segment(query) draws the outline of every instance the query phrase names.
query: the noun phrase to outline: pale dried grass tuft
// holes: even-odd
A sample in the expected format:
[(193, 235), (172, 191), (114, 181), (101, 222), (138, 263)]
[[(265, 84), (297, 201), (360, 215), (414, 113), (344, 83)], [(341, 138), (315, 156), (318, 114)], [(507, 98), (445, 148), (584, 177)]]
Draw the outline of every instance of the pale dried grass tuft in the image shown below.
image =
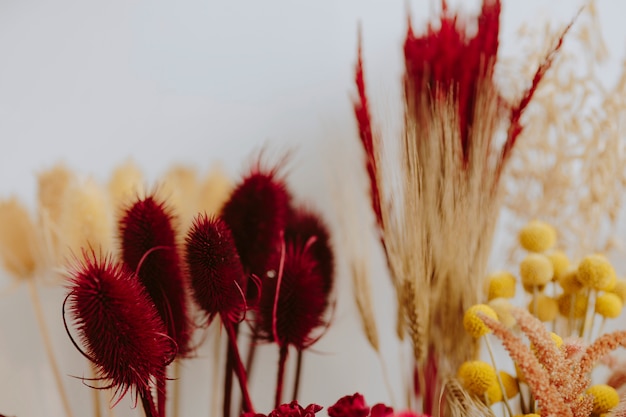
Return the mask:
[(11, 198), (0, 202), (0, 258), (5, 269), (14, 277), (18, 279), (28, 279), (33, 278), (38, 268), (42, 267), (40, 255), (42, 249), (40, 245), (40, 239), (31, 217), (25, 207), (15, 198)]

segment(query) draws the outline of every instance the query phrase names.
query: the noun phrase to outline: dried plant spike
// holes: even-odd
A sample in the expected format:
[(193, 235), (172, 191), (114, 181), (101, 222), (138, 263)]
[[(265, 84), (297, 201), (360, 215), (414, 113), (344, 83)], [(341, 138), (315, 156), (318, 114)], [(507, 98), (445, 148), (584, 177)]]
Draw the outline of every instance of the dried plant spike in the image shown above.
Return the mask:
[(522, 247), (528, 251), (532, 252), (541, 253), (546, 251), (552, 248), (556, 242), (556, 230), (549, 224), (538, 220), (534, 220), (525, 225), (521, 230), (519, 234), (519, 241)]
[(131, 199), (144, 196), (145, 191), (143, 186), (144, 180), (143, 174), (141, 170), (134, 161), (129, 159), (125, 162), (115, 167), (108, 182), (108, 190), (115, 209), (125, 204)]
[(228, 199), (234, 187), (233, 181), (228, 176), (220, 164), (214, 164), (204, 178), (200, 181), (198, 201), (198, 210), (206, 212), (209, 215), (217, 215), (220, 211), (224, 204)]
[(113, 245), (114, 225), (112, 212), (109, 205), (109, 201), (103, 189), (91, 178), (81, 183), (75, 182), (67, 188), (65, 199), (65, 207), (59, 223), (62, 231), (60, 240), (70, 254), (79, 254), (83, 248), (91, 248), (98, 252), (111, 252)]
[(551, 281), (553, 274), (553, 269), (552, 264), (546, 256), (541, 254), (531, 253), (524, 258), (520, 264), (520, 277), (524, 286), (538, 287), (546, 284)]
[(25, 279), (32, 278), (39, 266), (39, 249), (40, 240), (34, 225), (29, 214), (24, 206), (15, 198), (11, 198), (7, 200), (0, 201), (0, 258), (5, 269), (14, 277), (20, 279)]
[(558, 279), (558, 283), (566, 294), (572, 294), (578, 292), (584, 288), (583, 284), (578, 280), (577, 269), (573, 268), (575, 269), (571, 269), (565, 273)]
[(487, 277), (487, 299), (490, 301), (496, 298), (512, 298), (515, 296), (516, 284), (516, 278), (510, 273), (502, 271), (491, 274)]
[(134, 278), (132, 273), (121, 265), (113, 263), (111, 257), (98, 257), (92, 252), (84, 252), (82, 259), (70, 268), (70, 276), (69, 293), (66, 300), (73, 323), (80, 336), (83, 354), (95, 364), (101, 378), (107, 380), (115, 390), (119, 401), (129, 390), (143, 397), (148, 395), (152, 387), (153, 378), (164, 377), (165, 366), (171, 362), (175, 355), (175, 344), (166, 334), (164, 326), (153, 304), (139, 282)]
[(624, 278), (618, 278), (615, 285), (610, 291), (611, 293), (615, 294), (621, 299), (622, 303), (626, 303), (626, 279)]
[(620, 398), (616, 390), (612, 387), (602, 384), (594, 385), (587, 389), (586, 393), (593, 397), (593, 413), (597, 415), (608, 412), (619, 404)]
[(466, 390), (476, 396), (480, 398), (486, 393), (489, 388), (498, 383), (495, 371), (492, 365), (482, 361), (469, 361), (462, 364), (457, 372), (457, 376)]
[(577, 275), (578, 279), (585, 287), (600, 290), (605, 290), (611, 287), (611, 284), (615, 284), (615, 272), (612, 265), (605, 256), (597, 254), (585, 256), (580, 263), (577, 270)]
[(498, 320), (498, 317), (495, 311), (487, 305), (483, 304), (479, 304), (471, 307), (464, 313), (463, 324), (467, 333), (473, 337), (478, 338), (490, 332), (490, 329), (483, 323), (482, 315), (490, 317), (494, 320)]
[(528, 311), (532, 314), (536, 316), (540, 321), (545, 322), (549, 322), (554, 320), (557, 316), (559, 312), (558, 302), (555, 299), (544, 294), (538, 294), (534, 299), (529, 302), (528, 307)]
[(620, 316), (623, 306), (622, 300), (616, 294), (610, 293), (603, 293), (597, 297), (595, 305), (595, 312), (601, 316), (607, 318), (616, 318)]
[(552, 264), (554, 273), (553, 276), (553, 281), (557, 281), (565, 274), (570, 270), (570, 260), (568, 256), (562, 251), (555, 251), (548, 254), (548, 258)]

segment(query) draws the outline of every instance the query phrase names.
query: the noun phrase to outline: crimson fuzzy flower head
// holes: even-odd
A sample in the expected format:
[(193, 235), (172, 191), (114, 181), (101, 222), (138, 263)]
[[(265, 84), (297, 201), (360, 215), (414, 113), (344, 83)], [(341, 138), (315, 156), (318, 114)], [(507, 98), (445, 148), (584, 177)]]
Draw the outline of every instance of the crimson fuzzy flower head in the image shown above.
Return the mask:
[(179, 354), (184, 355), (188, 353), (191, 330), (188, 316), (185, 278), (181, 266), (176, 233), (173, 223), (174, 218), (163, 202), (158, 201), (154, 196), (148, 196), (133, 203), (124, 213), (119, 223), (123, 260), (127, 267), (136, 273), (155, 305), (161, 318), (166, 325), (167, 333), (178, 345)]
[(242, 417), (315, 417), (315, 414), (323, 408), (316, 404), (311, 404), (304, 408), (299, 405), (297, 401), (293, 401), (288, 404), (283, 404), (271, 412), (267, 415), (256, 413), (245, 413), (240, 416)]
[(370, 407), (366, 403), (364, 398), (360, 393), (356, 393), (350, 396), (345, 396), (341, 398), (332, 406), (328, 408), (328, 415), (331, 417), (368, 417), (370, 413)]
[(99, 258), (92, 252), (84, 252), (82, 261), (78, 262), (70, 271), (69, 293), (64, 304), (67, 303), (73, 324), (80, 336), (81, 348), (75, 343), (80, 352), (95, 364), (100, 378), (108, 381), (110, 387), (114, 387), (119, 400), (130, 390), (140, 394), (149, 392), (152, 383), (156, 379), (165, 377), (164, 372), (165, 366), (172, 361), (176, 353), (176, 346), (173, 340), (167, 336), (164, 326), (154, 305), (133, 273), (120, 264), (114, 263), (110, 257)]
[(317, 340), (310, 335), (314, 329), (325, 324), (323, 318), (328, 302), (324, 280), (320, 273), (319, 267), (312, 253), (304, 247), (288, 242), (284, 250), (276, 254), (270, 262), (271, 269), (275, 276), (263, 279), (261, 295), (258, 307), (258, 327), (261, 338), (270, 341), (275, 341), (281, 346), (293, 345), (300, 350), (306, 348)]
[[(223, 207), (221, 216), (231, 230), (240, 258), (246, 272), (263, 279), (267, 270), (267, 264), (271, 256), (280, 249), (281, 234), (284, 230), (287, 219), (289, 203), (291, 198), (283, 179), (279, 177), (280, 164), (271, 168), (263, 167), (260, 159), (252, 167), (250, 171), (235, 188), (230, 197)], [(249, 289), (255, 288), (250, 284)]]
[(327, 227), (319, 215), (308, 209), (303, 207), (298, 207), (290, 209), (284, 236), (286, 242), (292, 242), (296, 245), (301, 246), (309, 246), (309, 250), (316, 261), (323, 281), (324, 292), (328, 294), (332, 291), (334, 276), (334, 256), (330, 242), (330, 235)]
[(245, 311), (245, 275), (230, 230), (224, 221), (219, 218), (210, 218), (205, 215), (199, 215), (195, 220), (187, 236), (185, 255), (193, 295), (197, 303), (209, 316), (210, 321), (216, 314), (220, 314), (231, 321), (237, 321)]

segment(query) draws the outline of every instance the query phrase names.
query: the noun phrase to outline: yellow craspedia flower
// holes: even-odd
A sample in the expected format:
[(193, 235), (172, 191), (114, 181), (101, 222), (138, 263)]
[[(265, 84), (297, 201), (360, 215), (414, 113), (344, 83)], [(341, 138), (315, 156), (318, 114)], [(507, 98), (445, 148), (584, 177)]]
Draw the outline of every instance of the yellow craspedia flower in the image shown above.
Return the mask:
[(499, 383), (497, 381), (486, 390), (485, 395), (487, 397), (488, 403), (489, 405), (497, 403), (503, 400), (502, 390), (501, 389)]
[(561, 347), (563, 344), (563, 339), (557, 334), (553, 332), (550, 332), (550, 336), (551, 338), (554, 342), (557, 347), (557, 348), (561, 348)]
[(599, 295), (596, 301), (595, 308), (595, 312), (600, 315), (607, 318), (614, 318), (618, 317), (621, 313), (623, 305), (622, 301), (618, 295), (608, 292)]
[(583, 287), (582, 283), (578, 280), (577, 273), (577, 269), (570, 269), (558, 278), (558, 282), (564, 292), (569, 294), (579, 292)]
[(487, 293), (488, 301), (497, 298), (512, 298), (515, 296), (516, 284), (516, 278), (510, 273), (502, 271), (503, 272), (497, 272), (492, 274), (487, 277)]
[(519, 242), (523, 248), (531, 252), (543, 252), (551, 248), (556, 243), (556, 230), (550, 225), (544, 222), (534, 220), (528, 223), (522, 228), (519, 234)]
[(496, 312), (498, 319), (505, 327), (510, 328), (515, 325), (516, 321), (511, 312), (513, 306), (509, 300), (505, 298), (496, 298), (489, 301), (488, 305)]
[(464, 327), (468, 334), (475, 338), (477, 338), (491, 332), (491, 331), (484, 323), (481, 317), (479, 317), (479, 313), (489, 317), (495, 320), (499, 320), (495, 311), (487, 305), (483, 304), (478, 304), (469, 308), (465, 313), (463, 320)]
[(598, 384), (591, 387), (587, 389), (586, 393), (593, 397), (593, 413), (596, 414), (604, 413), (610, 410), (618, 405), (619, 401), (619, 396), (615, 389), (607, 385), (603, 384)]
[(626, 302), (626, 279), (624, 278), (618, 278), (620, 279), (616, 279), (616, 282), (614, 286), (610, 291), (610, 292), (615, 294), (621, 298), (622, 302), (622, 303)]
[(611, 284), (614, 284), (615, 276), (615, 272), (611, 264), (605, 256), (597, 254), (585, 256), (578, 266), (577, 275), (578, 279), (585, 287), (600, 290), (604, 290), (610, 288)]
[(462, 364), (459, 369), (457, 375), (463, 386), (467, 391), (477, 396), (482, 397), (490, 387), (497, 383), (497, 378), (494, 368), (488, 363), (481, 361), (467, 361)]
[(577, 293), (575, 294), (561, 294), (557, 299), (558, 306), (560, 314), (565, 317), (581, 318), (585, 317), (586, 312), (588, 303), (588, 299), (586, 295), (581, 293)]
[(570, 260), (568, 256), (562, 251), (555, 251), (547, 255), (548, 258), (552, 264), (553, 268), (553, 280), (559, 280), (559, 278), (569, 270), (570, 266)]
[(507, 399), (510, 399), (514, 397), (519, 393), (519, 389), (517, 381), (515, 377), (508, 373), (504, 371), (499, 371), (500, 378), (504, 387)]
[(522, 282), (525, 286), (536, 287), (544, 285), (551, 281), (553, 274), (553, 269), (552, 264), (548, 258), (545, 255), (532, 253), (528, 255), (520, 264), (520, 275)]
[[(530, 313), (536, 316), (540, 321), (544, 322), (548, 322), (554, 320), (559, 313), (559, 309), (557, 301), (551, 297), (544, 294), (538, 294), (536, 299), (531, 300), (528, 305), (528, 309)], [(537, 310), (535, 312), (535, 305)]]

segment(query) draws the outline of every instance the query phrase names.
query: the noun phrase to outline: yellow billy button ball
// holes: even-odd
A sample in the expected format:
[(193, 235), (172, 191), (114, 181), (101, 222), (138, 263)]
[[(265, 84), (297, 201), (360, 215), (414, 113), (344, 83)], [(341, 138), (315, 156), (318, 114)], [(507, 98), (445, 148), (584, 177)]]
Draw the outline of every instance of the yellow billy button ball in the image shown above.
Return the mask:
[(593, 397), (593, 413), (598, 414), (605, 413), (617, 406), (620, 400), (618, 394), (614, 388), (604, 384), (598, 384), (587, 389), (586, 393)]
[(478, 338), (486, 334), (492, 332), (484, 323), (482, 318), (479, 314), (489, 317), (495, 320), (499, 320), (495, 311), (487, 305), (483, 304), (478, 304), (469, 308), (465, 313), (463, 320), (463, 324), (465, 329), (468, 334), (475, 338)]
[(577, 274), (578, 279), (585, 287), (600, 290), (605, 290), (611, 287), (611, 285), (615, 283), (615, 272), (611, 264), (605, 256), (597, 254), (593, 254), (585, 257), (580, 263), (578, 267)]
[(607, 318), (617, 318), (621, 313), (623, 305), (622, 301), (618, 295), (609, 292), (606, 292), (599, 296), (596, 301), (595, 308), (595, 312), (601, 316)]
[(504, 371), (499, 372), (502, 383), (504, 387), (507, 399), (510, 399), (514, 397), (519, 393), (519, 389), (517, 381), (515, 377)]
[(551, 248), (556, 243), (556, 231), (552, 226), (544, 222), (538, 221), (531, 221), (522, 228), (519, 234), (519, 240), (522, 247), (531, 252), (543, 252)]
[(497, 272), (487, 276), (487, 292), (488, 300), (492, 300), (496, 298), (512, 298), (515, 296), (516, 284), (516, 279), (511, 273), (505, 272)]
[(487, 398), (489, 405), (497, 403), (503, 400), (502, 390), (501, 389), (499, 384), (496, 379), (496, 382), (488, 388), (485, 394)]
[[(558, 304), (556, 300), (544, 294), (538, 294), (536, 299), (531, 300), (528, 305), (528, 309), (530, 313), (536, 316), (540, 321), (545, 322), (549, 322), (555, 319), (559, 313), (559, 309)], [(534, 310), (536, 305), (537, 311)]]
[(561, 276), (569, 270), (570, 266), (570, 261), (567, 255), (562, 251), (555, 251), (547, 255), (548, 258), (552, 264), (554, 273), (553, 274), (553, 280), (559, 280)]
[(559, 277), (558, 282), (564, 292), (568, 294), (575, 293), (583, 289), (582, 283), (578, 280), (577, 273), (577, 269), (570, 269)]
[(616, 282), (614, 286), (610, 291), (610, 292), (615, 294), (620, 297), (622, 303), (626, 302), (626, 279), (622, 278), (618, 278), (620, 279), (616, 279)]
[(482, 398), (489, 388), (495, 384), (497, 384), (497, 378), (494, 368), (488, 363), (481, 361), (467, 361), (462, 364), (459, 369), (457, 375), (461, 383), (466, 390), (471, 393)]
[(520, 264), (520, 274), (523, 285), (530, 287), (539, 287), (544, 285), (551, 281), (553, 274), (553, 269), (552, 264), (546, 256), (541, 254), (529, 254)]
[(582, 293), (577, 293), (573, 294), (561, 294), (557, 299), (558, 306), (560, 314), (565, 317), (580, 318), (584, 318), (587, 310), (588, 300), (587, 296)]

